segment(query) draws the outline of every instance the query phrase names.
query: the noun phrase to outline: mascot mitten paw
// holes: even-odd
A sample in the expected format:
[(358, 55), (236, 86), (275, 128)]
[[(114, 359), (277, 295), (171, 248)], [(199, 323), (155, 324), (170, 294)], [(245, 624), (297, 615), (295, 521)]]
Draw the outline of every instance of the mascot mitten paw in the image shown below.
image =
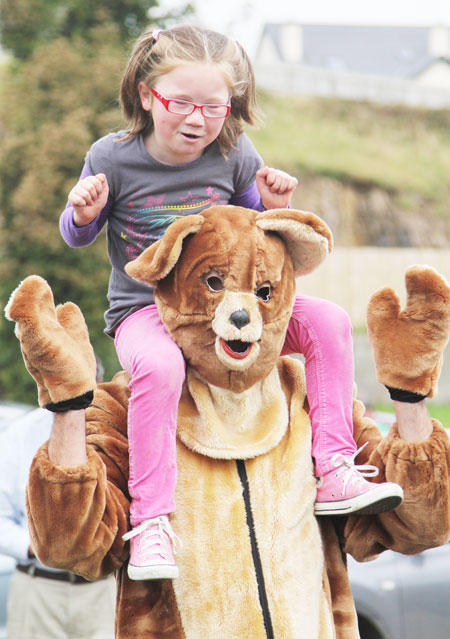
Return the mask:
[(35, 274), (26, 278), (13, 293), (5, 309), (6, 318), (16, 323), (15, 333), (19, 340), (24, 360), (28, 370), (37, 383), (39, 405), (55, 412), (84, 408), (91, 403), (96, 385), (96, 364), (94, 352), (89, 341), (88, 330), (83, 316), (79, 308), (70, 302), (55, 308), (52, 291), (44, 279)]
[(414, 402), (435, 395), (442, 362), (442, 354), (450, 336), (450, 287), (446, 280), (431, 267), (418, 265), (408, 268), (405, 277), (407, 296), (405, 308), (401, 310), (399, 299), (392, 289), (386, 288), (379, 291), (372, 296), (369, 302), (367, 312), (367, 321), (369, 337), (374, 354), (378, 381), (388, 387), (392, 399), (401, 401)]

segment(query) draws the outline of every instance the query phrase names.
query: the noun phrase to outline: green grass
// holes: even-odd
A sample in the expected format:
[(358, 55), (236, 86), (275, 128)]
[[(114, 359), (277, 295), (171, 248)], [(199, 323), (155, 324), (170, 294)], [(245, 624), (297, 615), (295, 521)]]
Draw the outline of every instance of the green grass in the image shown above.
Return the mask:
[(346, 100), (284, 96), (261, 93), (259, 101), (265, 115), (264, 124), (258, 129), (249, 129), (249, 134), (266, 163), (286, 170), (300, 177), (306, 174), (318, 174), (363, 186), (376, 185), (397, 195), (405, 207), (416, 207), (418, 198), (427, 200), (438, 213), (449, 215), (448, 199), (450, 194), (450, 109), (436, 111), (395, 106), (385, 106)]

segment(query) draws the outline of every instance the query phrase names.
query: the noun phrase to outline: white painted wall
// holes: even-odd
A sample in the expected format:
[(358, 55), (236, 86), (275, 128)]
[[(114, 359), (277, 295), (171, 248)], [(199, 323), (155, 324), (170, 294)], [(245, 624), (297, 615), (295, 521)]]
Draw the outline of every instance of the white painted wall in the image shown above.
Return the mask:
[(445, 87), (428, 86), (412, 80), (403, 80), (379, 76), (332, 70), (295, 64), (267, 63), (261, 64), (259, 62), (254, 65), (257, 85), (268, 90), (288, 94), (308, 95), (349, 99), (364, 100), (387, 104), (407, 104), (411, 106), (423, 106), (431, 108), (450, 108), (450, 88), (445, 77)]
[(303, 57), (303, 31), (300, 25), (291, 23), (284, 25), (280, 41), (280, 45), (282, 50), (282, 58), (288, 63), (298, 63), (302, 61)]
[(405, 269), (414, 264), (427, 264), (433, 267), (450, 282), (450, 249), (400, 248), (360, 247), (338, 248), (334, 249), (321, 266), (309, 275), (297, 279), (297, 292), (325, 298), (335, 302), (346, 309), (356, 327), (365, 326), (365, 313), (368, 300), (375, 291), (387, 286), (393, 288), (403, 302), (405, 298), (404, 277)]
[[(412, 79), (403, 79), (351, 72), (341, 68), (327, 68), (302, 65), (303, 53), (303, 31), (301, 25), (293, 23), (283, 24), (280, 42), (282, 61), (272, 39), (267, 33), (263, 33), (255, 59), (255, 70), (258, 84), (266, 89), (284, 92), (294, 92), (309, 95), (369, 100), (384, 103), (395, 103), (436, 108), (445, 108), (450, 106), (450, 65), (440, 59)], [(430, 29), (428, 35), (428, 49), (431, 56), (438, 58), (450, 58), (450, 28), (437, 26)]]
[(447, 27), (438, 25), (429, 29), (428, 35), (428, 50), (431, 57), (450, 57), (450, 29)]
[(423, 86), (441, 88), (446, 88), (450, 90), (450, 64), (440, 60), (431, 65), (416, 77), (417, 82)]

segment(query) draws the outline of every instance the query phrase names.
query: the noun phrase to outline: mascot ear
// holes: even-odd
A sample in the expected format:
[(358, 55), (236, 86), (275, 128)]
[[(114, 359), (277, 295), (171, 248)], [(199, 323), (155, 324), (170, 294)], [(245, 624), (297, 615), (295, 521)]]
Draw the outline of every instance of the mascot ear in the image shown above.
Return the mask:
[(164, 236), (145, 250), (138, 258), (126, 264), (125, 269), (126, 273), (135, 279), (143, 282), (149, 285), (156, 286), (157, 282), (167, 276), (177, 262), (182, 250), (183, 240), (190, 234), (195, 234), (201, 229), (204, 222), (204, 217), (197, 214), (181, 218), (169, 226)]
[(265, 231), (274, 231), (284, 240), (293, 263), (295, 277), (308, 274), (316, 268), (325, 258), (332, 248), (333, 242), (332, 234), (326, 223), (313, 213), (290, 209), (274, 209), (258, 213), (256, 220), (256, 225)]

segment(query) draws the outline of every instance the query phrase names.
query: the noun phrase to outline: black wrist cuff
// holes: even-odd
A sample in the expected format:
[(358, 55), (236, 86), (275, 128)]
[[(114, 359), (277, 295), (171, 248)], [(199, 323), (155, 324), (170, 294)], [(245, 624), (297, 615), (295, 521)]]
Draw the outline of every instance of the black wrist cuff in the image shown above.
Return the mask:
[(92, 402), (94, 394), (94, 390), (87, 392), (80, 396), (59, 402), (55, 403), (49, 403), (44, 407), (49, 411), (58, 413), (61, 412), (66, 412), (70, 410), (79, 410), (87, 408)]
[(393, 401), (398, 401), (408, 403), (417, 403), (425, 399), (426, 395), (420, 395), (420, 394), (405, 390), (393, 388), (386, 386), (389, 393), (390, 397)]

